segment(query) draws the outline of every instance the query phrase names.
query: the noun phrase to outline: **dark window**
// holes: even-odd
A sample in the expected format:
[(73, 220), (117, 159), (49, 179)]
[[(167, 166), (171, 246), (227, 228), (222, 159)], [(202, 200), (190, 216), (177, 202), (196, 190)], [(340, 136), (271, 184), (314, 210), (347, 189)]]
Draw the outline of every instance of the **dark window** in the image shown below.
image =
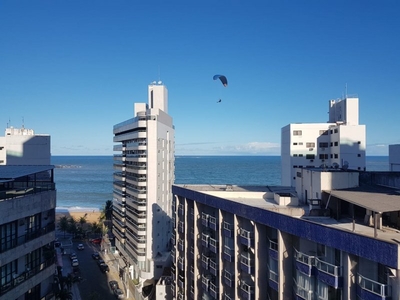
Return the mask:
[(315, 155), (313, 154), (307, 154), (306, 157), (306, 159), (315, 159)]

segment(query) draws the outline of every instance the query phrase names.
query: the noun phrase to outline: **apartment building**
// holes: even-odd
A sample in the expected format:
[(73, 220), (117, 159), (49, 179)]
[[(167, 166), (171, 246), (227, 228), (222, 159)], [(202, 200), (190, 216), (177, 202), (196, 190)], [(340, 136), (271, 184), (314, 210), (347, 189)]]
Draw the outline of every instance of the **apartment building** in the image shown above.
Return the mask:
[(36, 134), (33, 129), (21, 128), (15, 128), (11, 126), (6, 128), (4, 137), (0, 137), (0, 165), (50, 165), (51, 156), (50, 149), (50, 135)]
[(392, 144), (394, 145), (389, 145), (389, 170), (392, 171), (400, 171), (400, 144)]
[(172, 193), (171, 188), (174, 181), (174, 128), (172, 119), (168, 114), (168, 90), (161, 82), (154, 82), (148, 86), (148, 103), (134, 103), (133, 118), (115, 125), (113, 130), (115, 143), (113, 197), (113, 227), (112, 231), (115, 236), (115, 245), (121, 258), (119, 266), (121, 276), (136, 284), (132, 287), (135, 300), (149, 298), (154, 294), (156, 282), (162, 276), (164, 268), (170, 265), (170, 246), (172, 207), (171, 203)]
[(0, 299), (36, 300), (49, 299), (54, 299), (53, 283), (56, 269), (54, 248), (55, 232), (55, 220), (56, 192), (53, 173), (53, 166), (8, 166), (0, 166)]
[[(399, 252), (400, 239), (398, 217), (400, 210), (400, 195), (393, 189), (372, 184), (375, 175), (359, 175), (366, 172), (346, 171), (330, 168), (303, 168), (297, 180), (302, 182), (298, 188), (278, 186), (186, 185), (173, 185), (173, 209), (172, 292), (174, 299), (274, 299), (319, 299), (323, 300), (340, 299), (400, 299)], [(307, 189), (313, 197), (305, 198)], [(390, 175), (400, 178), (400, 173)]]
[(358, 170), (365, 170), (366, 166), (366, 159), (365, 155), (366, 145), (366, 126), (359, 124), (359, 99), (355, 97), (346, 96), (343, 100), (329, 100), (329, 118), (327, 123), (295, 123), (284, 126), (281, 130), (281, 157), (282, 161), (281, 176), (281, 184), (285, 186), (296, 186), (296, 175), (297, 169), (304, 167), (315, 167), (340, 168)]

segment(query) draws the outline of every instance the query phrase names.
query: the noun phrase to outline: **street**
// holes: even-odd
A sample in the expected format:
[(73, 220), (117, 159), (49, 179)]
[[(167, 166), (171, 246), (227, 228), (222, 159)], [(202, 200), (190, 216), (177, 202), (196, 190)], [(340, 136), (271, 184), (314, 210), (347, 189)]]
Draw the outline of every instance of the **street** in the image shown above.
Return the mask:
[[(71, 290), (74, 300), (107, 300), (116, 299), (116, 297), (113, 293), (109, 285), (109, 280), (116, 280), (121, 288), (123, 286), (118, 276), (118, 273), (113, 261), (109, 261), (108, 257), (101, 253), (99, 245), (93, 245), (90, 243), (81, 241), (79, 242), (73, 242), (73, 244), (67, 248), (64, 248), (67, 253), (63, 257), (63, 275), (66, 276), (72, 272), (72, 268), (70, 258), (70, 253), (76, 252), (79, 262), (80, 277), (83, 279), (80, 283), (74, 283)], [(91, 257), (93, 252), (99, 252), (100, 256), (109, 267), (109, 272), (103, 273), (98, 266), (98, 261)], [(78, 250), (76, 246), (80, 243), (84, 243), (85, 250)]]

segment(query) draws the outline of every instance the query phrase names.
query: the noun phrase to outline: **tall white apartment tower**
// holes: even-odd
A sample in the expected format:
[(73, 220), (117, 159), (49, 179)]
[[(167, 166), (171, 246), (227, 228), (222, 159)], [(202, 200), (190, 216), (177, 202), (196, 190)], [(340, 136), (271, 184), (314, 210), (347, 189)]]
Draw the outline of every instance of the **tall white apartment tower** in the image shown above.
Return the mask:
[[(358, 170), (365, 170), (366, 162), (365, 154), (366, 148), (366, 126), (359, 124), (359, 98), (346, 96), (343, 100), (329, 100), (329, 119), (327, 123), (296, 123), (287, 125), (281, 129), (281, 179), (282, 185), (296, 187), (296, 169), (305, 167), (330, 168), (338, 168)], [(307, 195), (310, 197), (316, 196), (314, 195)]]
[(174, 181), (174, 131), (173, 120), (168, 114), (168, 90), (161, 82), (154, 82), (148, 86), (148, 103), (134, 103), (134, 117), (114, 126), (113, 132), (115, 145), (113, 150), (118, 152), (114, 157), (113, 212), (113, 230), (116, 240), (116, 247), (124, 262), (119, 265), (120, 273), (136, 282), (134, 294), (135, 299), (140, 299), (155, 290), (156, 280), (161, 277), (164, 268), (170, 264), (170, 243), (172, 224), (171, 200), (172, 196), (171, 188)]

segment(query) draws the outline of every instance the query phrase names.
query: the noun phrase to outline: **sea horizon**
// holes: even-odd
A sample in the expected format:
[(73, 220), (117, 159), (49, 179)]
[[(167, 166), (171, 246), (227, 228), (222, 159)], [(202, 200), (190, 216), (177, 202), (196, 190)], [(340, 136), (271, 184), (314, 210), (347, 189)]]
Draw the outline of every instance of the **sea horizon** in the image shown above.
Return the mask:
[[(272, 186), (281, 184), (281, 155), (175, 155), (175, 177), (174, 184), (207, 184), (220, 185), (227, 184), (247, 186), (252, 185)], [(81, 211), (102, 210), (107, 200), (113, 200), (113, 175), (115, 171), (113, 167), (113, 155), (52, 155), (51, 164), (55, 166), (54, 172), (57, 194), (57, 212), (66, 211)], [(366, 156), (367, 171), (389, 171), (388, 156)]]

